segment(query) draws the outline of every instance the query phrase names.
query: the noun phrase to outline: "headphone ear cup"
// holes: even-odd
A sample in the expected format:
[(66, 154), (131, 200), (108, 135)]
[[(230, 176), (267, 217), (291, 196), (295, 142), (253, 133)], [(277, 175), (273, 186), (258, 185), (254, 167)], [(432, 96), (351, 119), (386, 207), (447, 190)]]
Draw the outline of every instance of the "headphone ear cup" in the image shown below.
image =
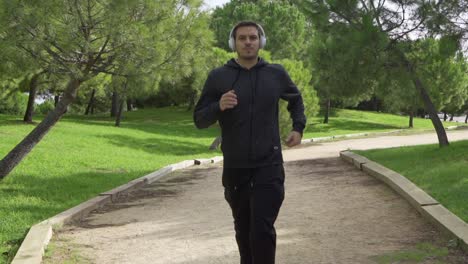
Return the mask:
[(264, 48), (266, 44), (266, 37), (265, 36), (261, 36), (260, 39), (260, 46), (259, 44), (260, 48)]
[(233, 37), (230, 37), (228, 43), (230, 49), (234, 51), (235, 51), (235, 42)]

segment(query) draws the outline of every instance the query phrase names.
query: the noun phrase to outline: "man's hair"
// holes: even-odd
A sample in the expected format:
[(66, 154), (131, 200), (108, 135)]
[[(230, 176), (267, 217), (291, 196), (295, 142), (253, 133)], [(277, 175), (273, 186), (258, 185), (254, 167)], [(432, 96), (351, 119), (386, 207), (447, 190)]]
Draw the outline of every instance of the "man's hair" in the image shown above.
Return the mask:
[(258, 34), (259, 39), (262, 34), (262, 31), (257, 23), (253, 21), (242, 21), (235, 25), (234, 29), (233, 27), (233, 31), (232, 35), (235, 41), (236, 37), (237, 31), (237, 29), (241, 27), (256, 27)]

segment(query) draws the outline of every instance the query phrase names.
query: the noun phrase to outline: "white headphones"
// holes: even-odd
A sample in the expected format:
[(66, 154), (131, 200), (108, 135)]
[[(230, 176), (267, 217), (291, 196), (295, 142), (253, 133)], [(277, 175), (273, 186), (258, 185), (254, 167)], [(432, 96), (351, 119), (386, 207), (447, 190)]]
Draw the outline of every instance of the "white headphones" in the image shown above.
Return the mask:
[[(231, 50), (235, 51), (235, 40), (233, 34), (235, 29), (239, 27), (239, 23), (232, 28), (230, 32), (229, 37), (228, 43)], [(263, 29), (260, 25), (256, 23), (256, 25), (259, 30), (260, 39), (259, 48), (263, 48), (266, 44), (266, 38), (265, 33)]]

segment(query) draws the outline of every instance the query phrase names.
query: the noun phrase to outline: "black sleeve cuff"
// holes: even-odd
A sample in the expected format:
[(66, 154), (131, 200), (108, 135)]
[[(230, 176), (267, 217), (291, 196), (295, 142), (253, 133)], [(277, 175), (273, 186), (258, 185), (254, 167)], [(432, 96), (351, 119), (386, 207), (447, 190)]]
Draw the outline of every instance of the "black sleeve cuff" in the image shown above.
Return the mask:
[(215, 102), (213, 102), (210, 107), (211, 112), (215, 117), (219, 117), (219, 115), (221, 112), (219, 101)]
[(293, 123), (293, 131), (299, 132), (301, 135), (302, 137), (303, 133), (305, 127), (304, 124), (298, 122), (294, 122), (296, 123)]

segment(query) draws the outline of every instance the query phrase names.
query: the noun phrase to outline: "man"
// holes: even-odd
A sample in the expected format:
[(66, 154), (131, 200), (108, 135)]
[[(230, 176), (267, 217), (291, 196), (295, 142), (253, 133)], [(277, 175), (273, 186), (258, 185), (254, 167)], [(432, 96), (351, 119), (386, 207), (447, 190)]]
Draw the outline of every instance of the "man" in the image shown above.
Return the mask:
[(244, 21), (237, 24), (232, 30), (229, 37), (229, 46), (237, 52), (238, 57), (229, 61), (225, 65), (210, 72), (194, 112), (194, 122), (198, 128), (206, 128), (218, 121), (222, 132), (222, 149), (224, 157), (222, 181), (225, 191), (225, 198), (231, 207), (234, 220), (235, 232), (241, 260), (240, 264), (273, 264), (275, 260), (276, 236), (274, 224), (284, 198), (284, 173), (278, 122), (278, 102), (280, 98), (288, 100), (288, 108), (293, 121), (292, 130), (286, 140), (286, 146), (291, 147), (300, 144), (306, 121), (301, 94), (285, 70), (281, 65), (269, 64), (258, 56), (259, 49), (265, 47), (266, 39), (263, 29), (256, 22)]

